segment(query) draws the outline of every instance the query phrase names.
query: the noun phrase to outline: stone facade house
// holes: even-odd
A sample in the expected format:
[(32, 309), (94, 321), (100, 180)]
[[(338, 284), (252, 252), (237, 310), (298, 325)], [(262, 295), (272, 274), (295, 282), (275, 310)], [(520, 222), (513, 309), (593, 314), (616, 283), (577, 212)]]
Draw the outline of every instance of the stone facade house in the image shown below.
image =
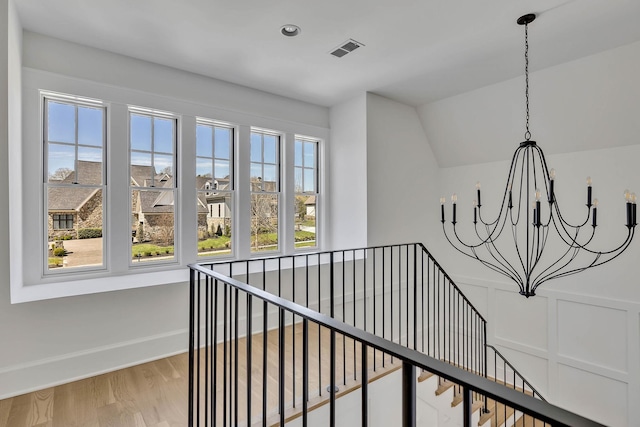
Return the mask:
[(78, 161), (77, 174), (71, 172), (59, 182), (66, 186), (50, 186), (48, 190), (48, 231), (49, 241), (64, 238), (78, 238), (79, 230), (92, 228), (100, 230), (103, 226), (102, 222), (103, 210), (103, 198), (101, 189), (82, 187), (71, 187), (65, 185), (72, 184), (77, 180), (84, 184), (91, 185), (100, 185), (102, 181), (102, 164), (97, 162)]

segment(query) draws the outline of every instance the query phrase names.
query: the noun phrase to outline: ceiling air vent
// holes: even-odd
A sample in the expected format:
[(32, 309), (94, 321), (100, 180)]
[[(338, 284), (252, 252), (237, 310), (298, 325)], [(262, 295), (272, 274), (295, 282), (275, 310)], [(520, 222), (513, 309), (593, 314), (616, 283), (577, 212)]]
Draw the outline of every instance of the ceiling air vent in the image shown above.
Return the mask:
[(352, 39), (349, 39), (338, 47), (333, 50), (334, 51), (329, 52), (336, 57), (340, 58), (360, 47), (365, 45)]

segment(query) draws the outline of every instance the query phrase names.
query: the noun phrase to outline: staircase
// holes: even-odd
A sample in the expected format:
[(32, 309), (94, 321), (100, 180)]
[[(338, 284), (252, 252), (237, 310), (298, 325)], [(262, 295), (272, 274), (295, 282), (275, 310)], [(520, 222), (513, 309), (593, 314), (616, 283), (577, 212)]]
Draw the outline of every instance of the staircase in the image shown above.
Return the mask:
[[(402, 424), (393, 419), (387, 425), (414, 426), (424, 417), (433, 426), (433, 408), (449, 408), (452, 413), (438, 409), (438, 426), (482, 426), (543, 425), (545, 420), (560, 425), (594, 425), (580, 417), (547, 404), (526, 380), (486, 340), (486, 321), (445, 272), (422, 244), (404, 244), (191, 266), (190, 303), (190, 426), (229, 425), (342, 425), (338, 420), (351, 420), (349, 425), (380, 425), (380, 406), (401, 409)], [(378, 396), (403, 397), (398, 405), (373, 402)], [(344, 413), (341, 407), (358, 396), (360, 401)], [(388, 381), (393, 392), (375, 390)], [(319, 417), (323, 420), (315, 424), (309, 421)]]

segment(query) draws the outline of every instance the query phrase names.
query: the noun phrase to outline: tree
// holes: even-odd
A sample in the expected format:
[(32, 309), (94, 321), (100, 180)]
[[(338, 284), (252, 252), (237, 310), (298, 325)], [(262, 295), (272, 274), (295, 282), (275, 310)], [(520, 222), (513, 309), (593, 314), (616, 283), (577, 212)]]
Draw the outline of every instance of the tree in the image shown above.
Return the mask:
[(307, 199), (307, 197), (299, 195), (295, 197), (295, 211), (298, 217), (301, 221), (304, 221), (306, 213), (306, 207), (305, 203)]
[(69, 168), (64, 167), (60, 167), (56, 171), (49, 175), (49, 180), (52, 181), (63, 181), (69, 174), (73, 173), (73, 170)]
[(277, 217), (278, 213), (277, 196), (272, 194), (251, 194), (251, 232), (254, 239), (254, 247), (257, 249), (259, 245), (259, 235), (265, 233), (274, 233), (277, 229)]

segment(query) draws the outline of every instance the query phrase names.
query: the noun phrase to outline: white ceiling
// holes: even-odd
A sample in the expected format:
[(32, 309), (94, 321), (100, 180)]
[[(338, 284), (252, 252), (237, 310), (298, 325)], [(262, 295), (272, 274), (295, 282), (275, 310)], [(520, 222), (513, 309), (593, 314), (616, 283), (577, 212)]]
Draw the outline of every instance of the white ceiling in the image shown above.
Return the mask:
[[(520, 16), (531, 11), (540, 15), (530, 28), (532, 71), (640, 40), (640, 0), (324, 0), (311, 2), (304, 0), (118, 0), (15, 0), (23, 27), (28, 30), (161, 64), (324, 106), (334, 105), (367, 90), (415, 106), (515, 77), (523, 73), (523, 29), (514, 22)], [(339, 60), (328, 53), (351, 37), (366, 45)], [(290, 23), (300, 26), (303, 32), (296, 38), (283, 37), (279, 31), (281, 26)]]

